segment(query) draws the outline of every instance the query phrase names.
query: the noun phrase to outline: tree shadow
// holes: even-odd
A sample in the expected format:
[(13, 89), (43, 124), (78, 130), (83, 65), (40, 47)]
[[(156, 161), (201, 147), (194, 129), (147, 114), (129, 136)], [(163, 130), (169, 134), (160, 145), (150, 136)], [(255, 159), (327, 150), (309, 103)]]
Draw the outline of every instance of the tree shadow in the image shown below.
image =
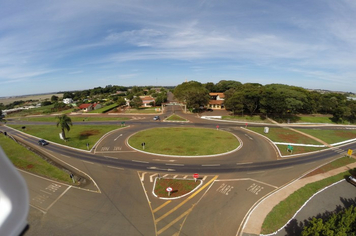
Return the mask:
[(310, 217), (308, 219), (301, 221), (297, 222), (299, 221), (297, 219), (293, 219), (287, 224), (285, 228), (284, 228), (286, 232), (285, 236), (290, 236), (301, 235), (304, 228), (308, 226), (309, 226), (309, 222), (314, 218), (321, 219), (325, 222), (326, 221), (333, 215), (338, 213), (348, 208), (353, 205), (356, 205), (356, 197), (354, 198), (346, 198), (340, 197), (340, 201), (342, 202), (342, 205), (336, 205), (335, 209), (332, 211), (326, 211), (322, 213), (317, 214), (316, 216)]

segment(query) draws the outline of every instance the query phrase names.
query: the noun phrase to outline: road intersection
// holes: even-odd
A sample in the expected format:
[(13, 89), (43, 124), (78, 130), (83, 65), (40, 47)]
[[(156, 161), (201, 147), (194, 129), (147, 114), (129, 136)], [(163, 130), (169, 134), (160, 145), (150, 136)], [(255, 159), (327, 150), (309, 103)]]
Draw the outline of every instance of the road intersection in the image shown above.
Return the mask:
[[(191, 158), (148, 154), (131, 148), (127, 143), (129, 136), (141, 130), (156, 127), (200, 127), (215, 128), (217, 121), (203, 120), (195, 116), (183, 113), (178, 106), (169, 106), (163, 116), (176, 113), (190, 121), (186, 123), (153, 122), (151, 117), (146, 114), (142, 119), (136, 119), (126, 122), (126, 127), (108, 133), (89, 151), (82, 151), (53, 144), (40, 148), (42, 152), (55, 156), (68, 169), (86, 179), (86, 183), (78, 187), (58, 183), (29, 174), (23, 173), (29, 187), (32, 207), (29, 218), (30, 228), (25, 235), (197, 235), (241, 235), (247, 214), (261, 199), (288, 184), (300, 176), (325, 162), (341, 156), (349, 149), (355, 149), (356, 144), (352, 143), (337, 148), (293, 158), (281, 158), (273, 145), (261, 136), (244, 128), (245, 123), (219, 123), (219, 128), (232, 133), (240, 138), (241, 148), (234, 152), (216, 156)], [(198, 190), (183, 198), (172, 200), (157, 199), (152, 193), (154, 179), (159, 175), (169, 178), (192, 178), (193, 173), (199, 173), (203, 184)], [(36, 146), (37, 139), (5, 127), (1, 128), (29, 145)]]

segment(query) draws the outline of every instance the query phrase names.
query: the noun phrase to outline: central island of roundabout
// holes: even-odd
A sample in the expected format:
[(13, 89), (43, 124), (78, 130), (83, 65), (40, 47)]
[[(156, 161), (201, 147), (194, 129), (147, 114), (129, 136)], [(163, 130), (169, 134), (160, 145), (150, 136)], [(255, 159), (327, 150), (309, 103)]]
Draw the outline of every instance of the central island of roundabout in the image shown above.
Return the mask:
[[(241, 147), (241, 141), (238, 137), (231, 133), (226, 131), (216, 129), (189, 127), (170, 127), (168, 128), (157, 128), (147, 129), (136, 133), (130, 136), (127, 141), (128, 145), (135, 150), (149, 154), (164, 156), (184, 157), (188, 158), (201, 157), (208, 157), (222, 155), (236, 151)], [(166, 179), (159, 176), (155, 179), (154, 189), (152, 190), (153, 195), (161, 199), (173, 199), (186, 196), (198, 189), (202, 185), (203, 181), (197, 177), (195, 173), (195, 177), (190, 179)]]

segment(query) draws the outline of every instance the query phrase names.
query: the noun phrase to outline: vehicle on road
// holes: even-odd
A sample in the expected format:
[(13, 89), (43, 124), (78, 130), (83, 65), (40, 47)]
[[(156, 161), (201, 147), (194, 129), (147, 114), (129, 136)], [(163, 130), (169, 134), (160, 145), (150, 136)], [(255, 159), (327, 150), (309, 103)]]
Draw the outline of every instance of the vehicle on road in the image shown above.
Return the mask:
[(213, 109), (207, 109), (207, 111), (212, 112), (213, 112)]
[(46, 141), (42, 139), (38, 141), (38, 144), (42, 146), (44, 146), (50, 144)]
[(153, 120), (157, 121), (155, 120), (160, 120), (160, 117), (159, 116), (155, 116), (153, 119)]
[(353, 176), (349, 176), (347, 179), (347, 181), (355, 186), (356, 186), (356, 178)]

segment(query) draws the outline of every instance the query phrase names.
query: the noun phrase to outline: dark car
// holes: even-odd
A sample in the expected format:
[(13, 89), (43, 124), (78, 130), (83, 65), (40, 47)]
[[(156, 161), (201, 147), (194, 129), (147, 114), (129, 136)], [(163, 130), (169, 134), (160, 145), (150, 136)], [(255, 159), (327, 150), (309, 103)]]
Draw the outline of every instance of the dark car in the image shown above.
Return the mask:
[(207, 111), (212, 112), (213, 112), (213, 109), (207, 109)]
[(46, 141), (42, 139), (38, 141), (38, 144), (42, 146), (44, 146), (50, 144)]
[(353, 176), (349, 176), (347, 179), (347, 181), (355, 186), (356, 186), (356, 178)]
[(153, 120), (157, 121), (155, 120), (160, 120), (160, 117), (159, 116), (155, 116), (153, 119)]

